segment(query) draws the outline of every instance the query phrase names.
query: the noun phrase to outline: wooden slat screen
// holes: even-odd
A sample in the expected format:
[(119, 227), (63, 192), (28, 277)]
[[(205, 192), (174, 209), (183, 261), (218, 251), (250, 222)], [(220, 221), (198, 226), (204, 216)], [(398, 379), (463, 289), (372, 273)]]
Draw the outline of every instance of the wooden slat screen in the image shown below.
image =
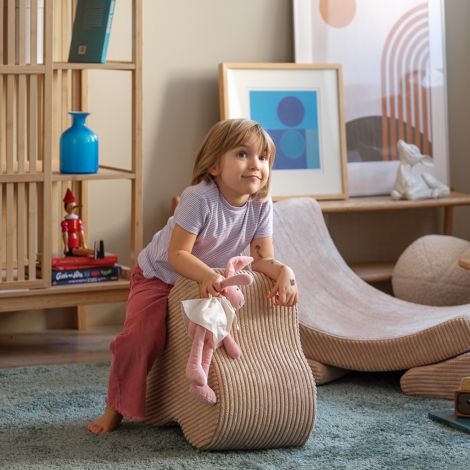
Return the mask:
[[(38, 0), (31, 0), (31, 8), (27, 8), (26, 0), (0, 0), (0, 22), (2, 29), (0, 36), (0, 66), (6, 66), (0, 75), (0, 289), (27, 287), (43, 287), (49, 284), (36, 271), (42, 228), (39, 217), (44, 201), (42, 195), (45, 182), (42, 166), (44, 150), (42, 134), (44, 123), (43, 85), (45, 73), (38, 69), (37, 46), (38, 41), (37, 14)], [(33, 71), (29, 65), (36, 67)]]
[(31, 286), (39, 286), (44, 284), (41, 280), (41, 275), (36, 272), (36, 264), (38, 249), (39, 232), (40, 228), (38, 213), (38, 207), (43, 201), (37, 199), (39, 183), (5, 183), (0, 185), (0, 205), (1, 209), (0, 220), (0, 289), (27, 286), (33, 281)]

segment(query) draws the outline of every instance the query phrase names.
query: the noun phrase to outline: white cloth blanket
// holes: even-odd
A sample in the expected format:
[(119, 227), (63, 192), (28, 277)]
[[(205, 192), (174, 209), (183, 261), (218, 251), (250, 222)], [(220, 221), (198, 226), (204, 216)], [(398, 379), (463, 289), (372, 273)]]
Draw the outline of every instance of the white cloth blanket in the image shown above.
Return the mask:
[(181, 301), (183, 311), (191, 321), (205, 328), (213, 333), (215, 343), (222, 341), (231, 331), (232, 325), (236, 318), (235, 310), (227, 299), (223, 296), (215, 297), (209, 296), (209, 298), (187, 300)]

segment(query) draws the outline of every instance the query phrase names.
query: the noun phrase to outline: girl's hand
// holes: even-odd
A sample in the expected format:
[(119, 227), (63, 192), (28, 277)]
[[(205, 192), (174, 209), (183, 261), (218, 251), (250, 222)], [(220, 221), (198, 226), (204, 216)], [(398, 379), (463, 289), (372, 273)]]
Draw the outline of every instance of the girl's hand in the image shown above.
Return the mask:
[(221, 275), (215, 272), (206, 277), (202, 283), (200, 283), (200, 291), (201, 297), (206, 298), (210, 295), (217, 297), (222, 289), (221, 284), (225, 278)]
[(294, 273), (288, 266), (283, 266), (273, 288), (268, 293), (268, 299), (274, 298), (274, 304), (277, 306), (284, 306), (291, 307), (297, 303), (298, 299), (298, 295), (297, 286)]

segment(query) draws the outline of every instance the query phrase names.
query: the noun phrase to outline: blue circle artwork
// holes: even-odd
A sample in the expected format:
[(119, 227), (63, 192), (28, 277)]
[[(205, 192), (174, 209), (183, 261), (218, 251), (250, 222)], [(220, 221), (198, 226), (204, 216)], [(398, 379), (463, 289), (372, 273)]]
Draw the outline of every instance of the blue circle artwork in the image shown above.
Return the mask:
[(250, 117), (259, 122), (268, 131), (274, 142), (277, 149), (274, 170), (317, 170), (321, 168), (319, 154), (318, 123), (318, 113), (317, 92), (313, 90), (281, 90), (250, 90)]
[(297, 97), (293, 96), (287, 96), (280, 100), (277, 109), (277, 113), (280, 120), (284, 125), (291, 127), (297, 126), (301, 124), (304, 119), (305, 115), (305, 108), (302, 102)]
[(300, 157), (304, 154), (305, 148), (305, 139), (301, 132), (292, 129), (284, 131), (280, 139), (280, 146), (282, 151), (284, 155), (290, 159), (296, 159)]

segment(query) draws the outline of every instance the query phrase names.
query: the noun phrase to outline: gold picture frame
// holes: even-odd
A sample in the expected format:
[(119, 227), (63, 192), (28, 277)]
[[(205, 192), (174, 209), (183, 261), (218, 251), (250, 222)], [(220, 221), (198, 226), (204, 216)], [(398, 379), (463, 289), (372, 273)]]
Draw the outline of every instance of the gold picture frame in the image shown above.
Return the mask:
[(319, 200), (347, 198), (348, 191), (344, 116), (343, 109), (343, 82), (341, 65), (333, 64), (253, 63), (221, 63), (219, 69), (220, 115), (222, 119), (235, 118), (248, 118), (258, 121), (266, 129), (273, 139), (277, 148), (272, 177), (272, 195), (274, 199), (293, 197), (312, 196)]

